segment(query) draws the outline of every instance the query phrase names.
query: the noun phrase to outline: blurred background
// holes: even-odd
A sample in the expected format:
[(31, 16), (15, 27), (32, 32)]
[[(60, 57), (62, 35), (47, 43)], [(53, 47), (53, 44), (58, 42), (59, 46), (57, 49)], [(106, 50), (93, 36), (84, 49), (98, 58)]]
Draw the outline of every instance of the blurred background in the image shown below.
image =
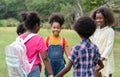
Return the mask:
[[(69, 46), (70, 50), (72, 46), (73, 46), (77, 43), (79, 43), (80, 39), (76, 32), (73, 31), (72, 28), (75, 21), (81, 16), (86, 15), (90, 15), (91, 11), (96, 8), (100, 6), (105, 6), (109, 7), (113, 10), (115, 17), (116, 21), (114, 25), (113, 24), (113, 29), (114, 29), (116, 34), (115, 39), (114, 47), (115, 65), (115, 74), (114, 72), (113, 77), (120, 77), (120, 0), (0, 0), (0, 77), (8, 77), (7, 68), (5, 61), (5, 47), (9, 44), (13, 42), (17, 36), (16, 32), (16, 28), (20, 22), (20, 12), (25, 11), (37, 11), (39, 14), (41, 18), (42, 27), (38, 34), (42, 35), (45, 39), (45, 37), (50, 35), (51, 34), (50, 27), (51, 27), (49, 23), (48, 22), (48, 17), (53, 13), (58, 13), (58, 12), (64, 15), (65, 19), (65, 22), (63, 26), (62, 25), (63, 31), (62, 29), (61, 35), (67, 39)], [(72, 69), (70, 72), (65, 75), (65, 77), (72, 77)], [(44, 71), (42, 71), (41, 76), (41, 77), (45, 77), (44, 75)], [(65, 56), (66, 61), (68, 60)]]

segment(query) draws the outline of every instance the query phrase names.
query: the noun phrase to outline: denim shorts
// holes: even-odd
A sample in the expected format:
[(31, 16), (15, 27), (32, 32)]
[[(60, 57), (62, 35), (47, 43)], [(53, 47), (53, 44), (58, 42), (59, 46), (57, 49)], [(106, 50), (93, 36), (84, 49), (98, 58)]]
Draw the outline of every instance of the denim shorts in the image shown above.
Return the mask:
[[(65, 64), (63, 55), (62, 46), (60, 45), (50, 45), (48, 48), (48, 56), (50, 60), (50, 63), (52, 68), (53, 74), (54, 76), (64, 68)], [(45, 67), (45, 73), (46, 77), (48, 77), (48, 73)]]
[[(60, 60), (56, 61), (50, 61), (53, 73), (54, 76), (62, 70), (65, 66), (65, 64), (63, 60), (60, 61)], [(48, 77), (48, 73), (46, 69), (46, 67), (44, 72), (46, 77)]]
[(37, 66), (33, 69), (35, 70), (33, 70), (29, 73), (27, 77), (40, 77), (40, 70), (39, 65), (35, 65)]

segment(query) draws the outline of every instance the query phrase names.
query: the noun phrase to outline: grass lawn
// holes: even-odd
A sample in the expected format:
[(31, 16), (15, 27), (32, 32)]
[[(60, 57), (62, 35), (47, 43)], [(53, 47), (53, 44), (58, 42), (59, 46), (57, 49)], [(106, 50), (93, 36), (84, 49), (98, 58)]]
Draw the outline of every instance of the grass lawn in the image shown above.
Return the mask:
[[(17, 36), (16, 31), (15, 33), (16, 29), (15, 27), (0, 27), (0, 77), (6, 77), (8, 76), (7, 71), (7, 67), (5, 61), (5, 46), (9, 44), (14, 41)], [(115, 61), (115, 70), (116, 70), (114, 74), (113, 73), (113, 77), (120, 77), (120, 58), (119, 60), (120, 56), (120, 47), (119, 49), (120, 45), (120, 36), (116, 36), (115, 39), (114, 47)], [(79, 43), (80, 40), (78, 35), (73, 31), (69, 30), (62, 30), (61, 35), (66, 38), (69, 44), (69, 48), (70, 48), (77, 43)], [(49, 35), (51, 35), (51, 31), (46, 29), (41, 29), (38, 34), (42, 35), (44, 38)], [(67, 73), (64, 77), (72, 77), (72, 69), (71, 71)], [(45, 77), (44, 75), (44, 71), (42, 71), (41, 76), (41, 77)], [(67, 62), (67, 59), (65, 56), (66, 60)]]

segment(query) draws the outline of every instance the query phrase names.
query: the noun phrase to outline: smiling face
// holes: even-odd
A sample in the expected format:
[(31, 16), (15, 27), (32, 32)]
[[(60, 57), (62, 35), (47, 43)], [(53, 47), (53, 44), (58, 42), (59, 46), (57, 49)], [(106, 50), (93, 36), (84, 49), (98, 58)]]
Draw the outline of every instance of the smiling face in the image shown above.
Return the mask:
[(53, 36), (59, 36), (60, 30), (61, 32), (61, 27), (59, 23), (57, 22), (53, 22), (52, 26), (51, 30), (52, 29)]
[(106, 26), (105, 23), (105, 18), (102, 13), (96, 13), (95, 22), (96, 20), (96, 24), (98, 27), (99, 25), (101, 29), (102, 28)]

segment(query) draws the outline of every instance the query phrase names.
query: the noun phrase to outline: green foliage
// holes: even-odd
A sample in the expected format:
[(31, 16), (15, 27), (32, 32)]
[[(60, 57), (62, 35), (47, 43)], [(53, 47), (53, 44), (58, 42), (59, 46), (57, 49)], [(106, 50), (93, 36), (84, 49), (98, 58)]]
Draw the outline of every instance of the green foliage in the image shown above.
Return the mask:
[(74, 15), (76, 12), (76, 8), (68, 3), (65, 5), (60, 5), (62, 6), (61, 9), (61, 13), (63, 13), (66, 21), (65, 24), (66, 26), (63, 28), (71, 28), (71, 24), (75, 23), (74, 22)]
[(10, 19), (4, 19), (0, 20), (0, 27), (5, 26), (9, 27), (16, 26), (19, 24), (19, 20), (18, 22), (17, 20), (13, 18), (8, 18)]
[(115, 26), (114, 28), (116, 31), (120, 31), (120, 24), (119, 26)]
[(84, 13), (89, 14), (89, 12), (95, 8), (96, 7), (100, 6), (104, 4), (104, 0), (86, 0), (81, 4), (86, 6), (83, 6), (83, 9)]
[(12, 18), (10, 17), (17, 18), (18, 20), (19, 16), (18, 18), (20, 12), (23, 11), (28, 10), (26, 9), (25, 0), (5, 0), (6, 6), (6, 13), (5, 18)]
[(0, 0), (0, 18), (4, 18), (6, 10), (5, 1), (4, 0)]
[[(112, 6), (110, 3), (114, 3), (117, 4), (117, 8), (119, 4), (119, 0), (0, 0), (0, 19), (6, 18), (4, 19), (11, 18), (16, 18), (18, 20), (20, 19), (19, 14), (22, 11), (35, 11), (39, 12), (41, 19), (43, 23), (47, 21), (49, 16), (53, 13), (59, 12), (63, 14), (65, 18), (66, 22), (65, 23), (65, 27), (63, 28), (71, 28), (71, 25), (75, 22), (75, 18), (77, 15), (81, 10), (77, 8), (79, 7), (77, 6), (75, 6), (80, 4), (82, 8), (83, 12), (83, 14), (88, 14), (89, 16), (90, 11), (94, 9), (96, 7), (101, 6), (99, 5), (104, 5), (106, 3), (107, 6), (108, 4)], [(119, 11), (120, 8), (116, 10), (116, 4), (115, 7), (114, 11), (120, 12)]]

